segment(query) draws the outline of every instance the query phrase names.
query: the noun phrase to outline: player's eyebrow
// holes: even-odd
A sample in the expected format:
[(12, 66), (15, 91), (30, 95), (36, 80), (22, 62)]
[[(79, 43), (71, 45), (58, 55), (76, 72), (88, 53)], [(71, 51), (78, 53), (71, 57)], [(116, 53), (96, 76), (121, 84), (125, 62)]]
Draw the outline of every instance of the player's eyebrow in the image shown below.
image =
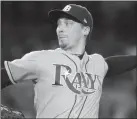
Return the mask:
[(72, 19), (71, 19), (64, 17), (62, 17), (58, 19), (57, 23), (63, 21), (64, 20), (70, 22), (76, 22)]
[(70, 19), (65, 17), (62, 17), (57, 20), (57, 25), (58, 25), (64, 20), (71, 23), (74, 22), (74, 21)]

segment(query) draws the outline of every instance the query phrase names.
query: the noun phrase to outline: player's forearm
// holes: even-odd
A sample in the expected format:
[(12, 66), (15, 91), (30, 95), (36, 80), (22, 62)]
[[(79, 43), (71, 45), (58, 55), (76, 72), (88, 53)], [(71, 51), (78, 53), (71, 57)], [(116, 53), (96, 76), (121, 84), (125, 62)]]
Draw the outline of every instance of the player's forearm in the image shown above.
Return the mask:
[(109, 69), (106, 75), (106, 77), (112, 76), (124, 73), (125, 72), (133, 69), (137, 67), (137, 56), (122, 55), (120, 56), (114, 56), (108, 57), (105, 59), (108, 65)]
[(1, 89), (2, 89), (12, 84), (12, 83), (9, 78), (5, 69), (6, 68), (2, 68), (1, 71)]

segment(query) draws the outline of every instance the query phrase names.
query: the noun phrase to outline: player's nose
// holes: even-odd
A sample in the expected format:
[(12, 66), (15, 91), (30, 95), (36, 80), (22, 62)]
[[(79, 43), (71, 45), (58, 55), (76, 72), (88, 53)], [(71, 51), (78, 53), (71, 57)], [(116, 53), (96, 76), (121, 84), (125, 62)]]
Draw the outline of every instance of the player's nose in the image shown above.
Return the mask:
[(57, 31), (58, 33), (63, 32), (65, 31), (65, 27), (63, 25), (59, 25), (58, 27), (57, 25)]

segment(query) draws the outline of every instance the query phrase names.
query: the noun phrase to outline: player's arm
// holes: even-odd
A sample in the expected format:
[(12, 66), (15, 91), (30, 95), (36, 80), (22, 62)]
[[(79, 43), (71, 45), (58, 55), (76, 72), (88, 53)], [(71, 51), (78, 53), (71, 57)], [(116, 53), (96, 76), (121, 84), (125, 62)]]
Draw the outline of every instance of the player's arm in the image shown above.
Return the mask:
[[(5, 68), (2, 68), (1, 71), (1, 89), (2, 89), (12, 84), (14, 84), (25, 81), (30, 80), (36, 80), (37, 78), (36, 70), (35, 65), (32, 67), (31, 65), (33, 64), (30, 62), (26, 62), (25, 60), (25, 63), (22, 63), (22, 60), (21, 62), (22, 66), (11, 62), (5, 61)], [(30, 68), (31, 66), (32, 68)]]
[(38, 70), (39, 70), (37, 65), (35, 56), (38, 54), (36, 53), (31, 53), (29, 54), (28, 54), (21, 58), (22, 59), (17, 59), (10, 62), (11, 61), (4, 61), (4, 67), (5, 68), (1, 69), (1, 87), (2, 89), (9, 85), (14, 84), (25, 81), (30, 80), (36, 80), (38, 77)]
[(106, 75), (106, 77), (112, 76), (124, 73), (125, 72), (133, 69), (137, 67), (137, 56), (125, 55), (120, 55), (116, 56), (112, 56), (105, 58), (106, 63), (107, 61), (108, 67), (108, 71)]

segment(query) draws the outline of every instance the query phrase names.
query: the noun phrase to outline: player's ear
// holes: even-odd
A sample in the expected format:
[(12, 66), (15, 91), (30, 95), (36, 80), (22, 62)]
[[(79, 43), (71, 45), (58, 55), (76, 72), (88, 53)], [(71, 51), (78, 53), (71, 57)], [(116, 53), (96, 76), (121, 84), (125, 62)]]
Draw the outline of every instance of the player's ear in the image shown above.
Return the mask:
[(90, 31), (90, 27), (88, 26), (84, 26), (84, 31), (83, 29), (84, 35), (88, 36), (86, 35), (88, 35)]

